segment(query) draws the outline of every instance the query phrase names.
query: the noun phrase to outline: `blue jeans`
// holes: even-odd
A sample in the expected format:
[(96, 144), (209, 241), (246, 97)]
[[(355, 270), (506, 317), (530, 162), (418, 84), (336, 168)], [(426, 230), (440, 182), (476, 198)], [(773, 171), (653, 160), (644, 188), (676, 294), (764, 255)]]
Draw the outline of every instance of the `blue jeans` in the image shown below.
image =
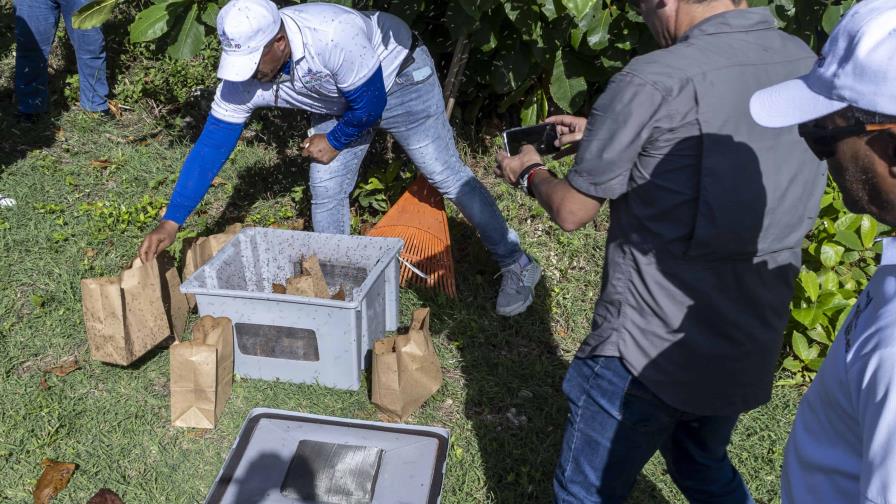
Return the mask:
[(99, 111), (107, 109), (108, 84), (106, 78), (106, 57), (103, 35), (99, 28), (84, 30), (73, 29), (70, 18), (88, 0), (15, 0), (16, 63), (15, 74), (15, 87), (18, 109), (22, 113), (42, 113), (48, 109), (49, 96), (48, 89), (48, 57), (57, 29), (60, 13), (64, 19), (67, 32), (75, 50), (80, 84), (80, 103), (82, 108), (89, 111)]
[[(415, 62), (398, 76), (388, 93), (387, 104), (378, 128), (392, 135), (426, 179), (444, 196), (453, 202), (464, 216), (477, 230), (485, 246), (502, 268), (511, 265), (523, 254), (517, 234), (508, 227), (492, 196), (461, 159), (455, 144), (453, 132), (445, 114), (443, 95), (432, 60), (426, 48), (421, 46), (414, 52)], [(312, 196), (312, 218), (314, 231), (338, 234), (348, 234), (350, 230), (349, 196), (356, 183), (361, 162), (369, 147), (373, 134), (369, 129), (363, 137), (345, 149), (328, 165), (312, 163), (310, 169), (310, 185)], [(313, 133), (325, 133), (335, 126), (337, 120), (330, 116), (314, 114), (312, 118)]]
[(611, 357), (577, 358), (571, 364), (563, 385), (570, 409), (559, 462), (555, 472), (554, 485), (557, 504), (586, 503), (621, 503), (625, 501), (643, 467), (657, 450), (661, 452), (673, 481), (691, 503), (755, 504), (741, 477), (728, 458), (727, 447), (738, 416), (697, 416), (680, 411), (664, 403), (627, 370), (619, 358)]

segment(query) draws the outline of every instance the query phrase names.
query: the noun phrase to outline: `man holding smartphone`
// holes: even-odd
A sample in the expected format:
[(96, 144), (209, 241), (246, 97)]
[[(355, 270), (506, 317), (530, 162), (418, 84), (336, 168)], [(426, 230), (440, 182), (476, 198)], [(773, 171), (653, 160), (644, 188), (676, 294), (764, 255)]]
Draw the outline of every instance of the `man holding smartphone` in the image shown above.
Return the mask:
[(571, 409), (554, 481), (557, 503), (613, 503), (625, 500), (642, 468), (657, 450), (663, 455), (671, 477), (690, 502), (752, 503), (747, 486), (727, 456), (727, 445), (740, 414), (768, 402), (795, 279), (801, 264), (801, 242), (815, 219), (826, 179), (824, 168), (799, 138), (795, 127), (777, 131), (761, 128), (749, 116), (749, 101), (754, 91), (807, 72), (817, 58), (803, 42), (778, 30), (767, 8), (748, 9), (746, 0), (638, 0), (632, 2), (663, 49), (635, 58), (612, 79), (586, 119), (559, 115), (548, 120), (558, 125), (559, 144), (577, 148), (576, 163), (564, 179), (551, 174), (531, 146), (514, 158), (499, 153), (496, 173), (533, 195), (562, 229), (572, 231), (590, 222), (608, 199), (611, 212), (600, 296), (595, 307), (591, 331), (572, 362), (563, 385)]
[(184, 163), (162, 222), (143, 240), (139, 256), (147, 262), (174, 242), (177, 231), (205, 195), (211, 183), (235, 147), (246, 122), (254, 110), (261, 107), (299, 108), (311, 112), (312, 132), (303, 143), (303, 155), (311, 159), (310, 178), (314, 231), (347, 235), (350, 231), (349, 197), (376, 128), (390, 133), (422, 174), (440, 193), (453, 202), (478, 232), (484, 244), (500, 267), (502, 278), (495, 311), (504, 317), (520, 314), (533, 302), (533, 291), (542, 273), (541, 267), (522, 250), (517, 234), (508, 227), (492, 196), (461, 159), (455, 144), (453, 132), (445, 115), (442, 93), (429, 52), (400, 18), (384, 12), (362, 12), (330, 3), (308, 3), (279, 9), (270, 0), (232, 0), (220, 10), (216, 23), (223, 50), (217, 73), (221, 79), (206, 126)]

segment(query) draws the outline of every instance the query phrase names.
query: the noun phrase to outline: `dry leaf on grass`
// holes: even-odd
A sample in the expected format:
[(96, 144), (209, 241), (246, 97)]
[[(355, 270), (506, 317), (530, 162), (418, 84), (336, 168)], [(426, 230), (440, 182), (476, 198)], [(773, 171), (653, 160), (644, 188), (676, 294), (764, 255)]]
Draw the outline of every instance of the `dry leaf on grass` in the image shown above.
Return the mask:
[(42, 390), (47, 390), (49, 387), (45, 377), (41, 376), (39, 383), (39, 388)]
[(116, 119), (120, 119), (122, 115), (121, 105), (115, 100), (108, 100), (107, 103), (110, 112)]
[(118, 494), (111, 490), (106, 488), (102, 488), (92, 497), (90, 499), (86, 504), (123, 504), (122, 500)]
[(224, 180), (219, 177), (215, 176), (217, 177), (214, 177), (211, 183), (212, 188), (213, 187), (217, 187), (222, 184), (225, 185), (227, 184)]
[(94, 168), (103, 169), (109, 168), (109, 167), (114, 165), (114, 163), (108, 159), (103, 158), (101, 159), (97, 159), (90, 161), (90, 165)]
[(96, 256), (96, 250), (93, 248), (87, 248), (83, 250), (86, 257), (92, 257)]
[(62, 378), (80, 367), (76, 356), (70, 356), (54, 366), (46, 368), (42, 371), (52, 373)]
[(34, 504), (47, 504), (67, 486), (73, 474), (77, 467), (76, 464), (60, 462), (49, 459), (44, 459), (41, 463), (43, 468), (43, 472), (36, 485), (33, 491)]

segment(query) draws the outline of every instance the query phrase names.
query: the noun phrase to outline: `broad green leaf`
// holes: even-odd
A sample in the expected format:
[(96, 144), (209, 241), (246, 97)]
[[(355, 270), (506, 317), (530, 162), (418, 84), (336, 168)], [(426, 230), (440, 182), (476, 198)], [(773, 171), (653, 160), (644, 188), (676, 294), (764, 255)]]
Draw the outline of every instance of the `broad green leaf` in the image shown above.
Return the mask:
[(815, 321), (817, 317), (817, 309), (813, 306), (810, 307), (793, 309), (792, 311), (792, 315), (794, 319), (798, 321), (807, 328), (815, 327)]
[(839, 280), (836, 274), (829, 270), (823, 270), (819, 277), (820, 284), (823, 291), (831, 291), (839, 289)]
[(819, 327), (808, 330), (806, 334), (812, 339), (818, 342), (829, 346), (831, 342), (831, 338), (826, 330)]
[(521, 121), (523, 126), (528, 126), (537, 124), (543, 120), (547, 115), (548, 107), (547, 100), (543, 90), (539, 89), (537, 92), (529, 95), (526, 100), (521, 115)]
[(596, 51), (603, 49), (609, 45), (609, 26), (614, 16), (611, 9), (604, 9), (598, 13), (587, 32), (587, 40), (590, 47)]
[(562, 0), (562, 3), (575, 18), (577, 20), (581, 20), (598, 2), (598, 0)]
[(835, 236), (835, 240), (850, 249), (855, 251), (865, 249), (858, 235), (854, 231), (848, 230), (840, 230)]
[(835, 222), (834, 225), (834, 229), (838, 231), (843, 230), (851, 230), (859, 228), (861, 218), (857, 214), (848, 213), (840, 216)]
[(146, 42), (156, 39), (170, 30), (175, 18), (175, 14), (181, 10), (185, 4), (179, 0), (172, 2), (167, 2), (153, 5), (137, 14), (129, 29), (131, 42)]
[(868, 215), (863, 215), (861, 220), (860, 231), (861, 241), (865, 248), (869, 248), (872, 246), (877, 235), (878, 228), (877, 221)]
[(581, 107), (584, 102), (587, 89), (587, 84), (582, 72), (573, 59), (566, 57), (565, 51), (558, 51), (556, 55), (550, 87), (551, 95), (555, 102), (567, 112), (572, 113)]
[(781, 365), (786, 369), (795, 372), (799, 371), (802, 367), (802, 363), (796, 360), (791, 357), (786, 357)]
[(521, 126), (529, 126), (537, 124), (538, 108), (538, 101), (533, 93), (527, 97), (523, 105), (521, 112)]
[(805, 361), (812, 357), (809, 357), (810, 353), (808, 341), (807, 341), (806, 337), (799, 333), (794, 332), (792, 338), (792, 347), (796, 356)]
[(814, 371), (818, 371), (823, 363), (824, 359), (822, 358), (814, 357), (816, 358), (810, 358), (807, 362), (807, 366)]
[(113, 10), (118, 5), (118, 0), (94, 0), (80, 7), (72, 16), (72, 26), (76, 29), (92, 29), (100, 26), (111, 17)]
[(820, 255), (820, 259), (823, 265), (829, 268), (834, 268), (840, 261), (844, 253), (845, 249), (841, 246), (829, 242), (821, 245)]
[(212, 28), (216, 28), (217, 24), (217, 16), (219, 12), (218, 6), (213, 3), (208, 3), (203, 11), (201, 19), (203, 23)]
[(540, 0), (541, 10), (549, 21), (554, 20), (558, 15), (556, 4), (557, 0)]
[(173, 58), (183, 60), (188, 59), (196, 55), (202, 48), (204, 44), (204, 38), (205, 32), (203, 27), (198, 21), (198, 4), (193, 4), (187, 14), (184, 18), (177, 32), (177, 37), (173, 44), (167, 49), (167, 54)]
[(804, 269), (804, 270), (800, 272), (799, 279), (801, 287), (802, 286), (810, 300), (814, 301), (818, 298), (819, 290), (819, 280), (817, 274), (812, 271)]

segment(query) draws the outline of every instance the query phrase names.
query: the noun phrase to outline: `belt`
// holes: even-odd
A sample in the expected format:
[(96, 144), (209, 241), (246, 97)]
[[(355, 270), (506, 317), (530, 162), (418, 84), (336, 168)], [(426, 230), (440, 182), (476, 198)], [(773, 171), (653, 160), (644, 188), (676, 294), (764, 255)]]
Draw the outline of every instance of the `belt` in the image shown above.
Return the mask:
[(408, 49), (408, 52), (405, 58), (400, 65), (398, 71), (396, 75), (398, 75), (408, 68), (415, 62), (414, 53), (419, 46), (423, 45), (418, 35), (414, 32), (412, 32), (412, 38), (411, 43)]

